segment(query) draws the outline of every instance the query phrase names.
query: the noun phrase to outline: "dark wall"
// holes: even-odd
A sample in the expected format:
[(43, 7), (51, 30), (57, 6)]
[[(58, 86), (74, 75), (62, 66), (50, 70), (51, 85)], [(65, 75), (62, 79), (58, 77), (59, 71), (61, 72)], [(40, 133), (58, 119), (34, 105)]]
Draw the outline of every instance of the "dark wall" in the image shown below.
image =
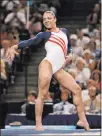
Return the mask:
[(21, 113), (21, 105), (25, 102), (14, 102), (10, 103), (0, 103), (0, 129), (3, 129), (4, 128), (6, 115), (10, 113)]
[(5, 124), (4, 123), (6, 116), (8, 108), (6, 103), (0, 103), (0, 129), (3, 129)]
[(74, 6), (75, 0), (60, 0), (61, 9), (60, 7), (58, 10), (58, 16), (72, 16), (73, 12), (72, 13)]

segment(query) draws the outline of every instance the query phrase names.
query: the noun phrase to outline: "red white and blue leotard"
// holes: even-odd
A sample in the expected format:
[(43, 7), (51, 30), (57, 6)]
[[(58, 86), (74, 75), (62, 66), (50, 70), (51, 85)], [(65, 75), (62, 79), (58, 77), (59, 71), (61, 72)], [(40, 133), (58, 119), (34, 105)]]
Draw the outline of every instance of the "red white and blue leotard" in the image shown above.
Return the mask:
[(38, 33), (35, 37), (28, 40), (23, 41), (18, 44), (19, 49), (20, 48), (23, 48), (27, 46), (31, 46), (32, 44), (32, 46), (37, 45), (42, 41), (44, 40), (45, 42), (45, 49), (47, 53), (45, 58), (44, 59), (48, 60), (51, 64), (52, 66), (53, 74), (57, 72), (63, 65), (65, 61), (65, 57), (67, 54), (67, 53), (71, 51), (71, 46), (69, 40), (68, 33), (67, 29), (63, 28), (61, 28), (59, 32), (42, 32)]

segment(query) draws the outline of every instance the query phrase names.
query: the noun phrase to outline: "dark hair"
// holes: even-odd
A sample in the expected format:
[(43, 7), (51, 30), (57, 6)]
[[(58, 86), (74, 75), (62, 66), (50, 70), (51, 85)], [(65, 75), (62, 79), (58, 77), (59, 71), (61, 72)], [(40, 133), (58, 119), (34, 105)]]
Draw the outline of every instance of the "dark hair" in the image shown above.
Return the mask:
[(34, 91), (29, 91), (28, 94), (28, 96), (31, 95), (35, 97), (36, 99), (37, 97), (37, 93)]
[(101, 80), (101, 74), (100, 70), (97, 69), (93, 71), (91, 79), (92, 78), (94, 81), (94, 75), (97, 74), (99, 75), (99, 83)]
[(56, 17), (55, 13), (52, 11), (46, 11), (43, 13), (50, 13), (55, 17)]

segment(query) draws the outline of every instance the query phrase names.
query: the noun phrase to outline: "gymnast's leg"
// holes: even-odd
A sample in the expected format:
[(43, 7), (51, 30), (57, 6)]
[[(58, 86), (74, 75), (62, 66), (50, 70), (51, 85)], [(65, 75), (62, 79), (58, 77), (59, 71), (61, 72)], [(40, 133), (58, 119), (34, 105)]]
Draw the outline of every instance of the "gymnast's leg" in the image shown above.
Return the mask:
[(42, 118), (43, 106), (43, 102), (46, 97), (46, 96), (48, 92), (50, 83), (52, 76), (52, 67), (48, 60), (44, 60), (40, 63), (39, 67), (39, 71), (38, 86), (38, 92), (39, 90), (38, 95), (38, 97), (36, 101), (35, 109), (36, 123), (36, 130), (43, 130), (42, 123)]
[(62, 69), (58, 71), (54, 74), (54, 75), (58, 82), (64, 87), (69, 90), (73, 93), (73, 102), (76, 106), (79, 118), (79, 120), (77, 124), (78, 125), (83, 127), (87, 130), (90, 130), (89, 125), (86, 118), (84, 110), (84, 107), (81, 94), (81, 90), (80, 88), (70, 74), (65, 71)]

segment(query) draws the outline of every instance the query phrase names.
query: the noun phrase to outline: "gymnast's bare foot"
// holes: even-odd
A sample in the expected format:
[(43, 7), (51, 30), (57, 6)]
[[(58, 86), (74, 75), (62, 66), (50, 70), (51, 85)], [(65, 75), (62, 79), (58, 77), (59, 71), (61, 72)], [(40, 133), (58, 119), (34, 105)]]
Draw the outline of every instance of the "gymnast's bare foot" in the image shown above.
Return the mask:
[(79, 120), (77, 123), (77, 126), (82, 127), (87, 131), (91, 130), (90, 129), (89, 125), (87, 121), (83, 122)]
[(44, 131), (44, 129), (42, 125), (36, 125), (35, 130), (38, 131)]

